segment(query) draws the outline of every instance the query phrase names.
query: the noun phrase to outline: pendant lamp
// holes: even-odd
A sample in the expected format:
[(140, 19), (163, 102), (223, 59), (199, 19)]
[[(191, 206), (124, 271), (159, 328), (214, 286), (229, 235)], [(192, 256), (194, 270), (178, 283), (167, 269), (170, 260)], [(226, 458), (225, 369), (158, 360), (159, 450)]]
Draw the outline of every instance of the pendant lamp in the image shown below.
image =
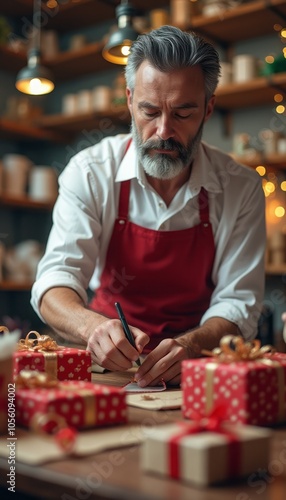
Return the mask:
[(112, 63), (120, 65), (126, 65), (132, 43), (136, 40), (139, 34), (132, 26), (132, 19), (137, 13), (136, 9), (126, 1), (122, 0), (121, 4), (116, 7), (116, 17), (118, 21), (118, 28), (110, 37), (102, 52), (103, 58)]
[(41, 0), (34, 0), (33, 19), (33, 40), (32, 47), (28, 53), (28, 57), (27, 66), (20, 71), (17, 76), (15, 85), (20, 92), (31, 95), (43, 95), (49, 93), (54, 89), (53, 76), (49, 69), (41, 66), (40, 61), (41, 57), (40, 44), (40, 28), (39, 24), (41, 17)]

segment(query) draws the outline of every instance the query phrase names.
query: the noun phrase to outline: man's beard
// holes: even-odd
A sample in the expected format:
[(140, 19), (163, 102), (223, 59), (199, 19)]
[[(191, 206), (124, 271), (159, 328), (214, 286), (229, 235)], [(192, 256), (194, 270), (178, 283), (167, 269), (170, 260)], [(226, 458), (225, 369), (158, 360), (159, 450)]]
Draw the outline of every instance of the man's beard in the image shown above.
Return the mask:
[[(190, 166), (196, 155), (201, 139), (203, 131), (204, 120), (203, 120), (195, 137), (190, 140), (185, 147), (178, 142), (171, 138), (166, 140), (158, 139), (157, 141), (149, 139), (144, 144), (133, 119), (132, 118), (131, 129), (134, 142), (137, 149), (139, 160), (143, 167), (145, 173), (152, 177), (159, 179), (173, 179), (185, 169)], [(172, 151), (176, 152), (177, 156), (173, 158), (170, 154), (154, 153), (151, 157), (150, 151), (159, 149), (160, 150)]]

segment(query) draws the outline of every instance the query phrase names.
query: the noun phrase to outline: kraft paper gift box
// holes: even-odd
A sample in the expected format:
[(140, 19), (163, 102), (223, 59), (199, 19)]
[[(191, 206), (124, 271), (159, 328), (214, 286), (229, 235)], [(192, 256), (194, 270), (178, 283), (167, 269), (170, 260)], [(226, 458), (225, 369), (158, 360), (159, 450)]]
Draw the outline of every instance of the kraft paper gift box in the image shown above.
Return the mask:
[(181, 422), (145, 430), (145, 440), (141, 446), (140, 455), (141, 468), (145, 471), (189, 482), (196, 486), (202, 487), (240, 477), (244, 477), (254, 473), (260, 469), (264, 470), (268, 468), (271, 430), (257, 427), (228, 424), (224, 424), (225, 434), (220, 432), (203, 431), (193, 434), (191, 430), (193, 425)]
[[(13, 354), (14, 362), (14, 379), (23, 370), (34, 370), (47, 373), (49, 377), (62, 381), (66, 380), (91, 381), (91, 369), (92, 371), (91, 353), (87, 350), (70, 347), (58, 346), (57, 343), (48, 336), (38, 334), (38, 332), (29, 332), (25, 339), (21, 339), (18, 345), (18, 350)], [(31, 339), (30, 334), (35, 334), (38, 336), (35, 339)]]
[(127, 422), (127, 410), (125, 393), (121, 388), (96, 384), (90, 382), (76, 381), (78, 382), (64, 381), (59, 383), (56, 387), (16, 388), (16, 419), (17, 425), (21, 425), (29, 427), (42, 415), (49, 417), (54, 415), (64, 419), (66, 425), (79, 429), (90, 428), (114, 424), (122, 424)]
[(192, 419), (192, 413), (196, 411), (205, 416), (217, 405), (225, 407), (224, 419), (233, 423), (238, 423), (262, 426), (268, 426), (281, 423), (286, 421), (286, 354), (280, 353), (275, 353), (260, 359), (252, 359), (227, 362), (221, 362), (216, 357), (188, 360), (182, 361), (182, 380), (183, 400), (182, 411), (185, 418)]

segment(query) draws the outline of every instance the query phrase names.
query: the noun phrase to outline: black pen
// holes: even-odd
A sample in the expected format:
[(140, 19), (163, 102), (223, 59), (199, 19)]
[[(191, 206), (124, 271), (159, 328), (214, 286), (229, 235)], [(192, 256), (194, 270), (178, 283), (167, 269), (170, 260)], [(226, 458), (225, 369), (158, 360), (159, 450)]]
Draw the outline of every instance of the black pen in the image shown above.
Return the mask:
[[(130, 330), (127, 322), (119, 302), (116, 302), (115, 305), (118, 315), (120, 320), (126, 337), (132, 346), (136, 349), (136, 345), (134, 339), (134, 338)], [(137, 361), (136, 359), (136, 364), (139, 366), (141, 366), (140, 358), (138, 357)]]

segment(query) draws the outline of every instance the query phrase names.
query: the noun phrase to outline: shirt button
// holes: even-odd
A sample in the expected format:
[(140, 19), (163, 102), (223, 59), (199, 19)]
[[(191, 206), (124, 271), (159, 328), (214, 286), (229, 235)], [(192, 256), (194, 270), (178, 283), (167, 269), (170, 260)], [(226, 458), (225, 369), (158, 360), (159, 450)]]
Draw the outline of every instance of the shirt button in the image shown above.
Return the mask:
[(160, 208), (163, 207), (163, 202), (161, 201), (160, 200), (158, 204)]

